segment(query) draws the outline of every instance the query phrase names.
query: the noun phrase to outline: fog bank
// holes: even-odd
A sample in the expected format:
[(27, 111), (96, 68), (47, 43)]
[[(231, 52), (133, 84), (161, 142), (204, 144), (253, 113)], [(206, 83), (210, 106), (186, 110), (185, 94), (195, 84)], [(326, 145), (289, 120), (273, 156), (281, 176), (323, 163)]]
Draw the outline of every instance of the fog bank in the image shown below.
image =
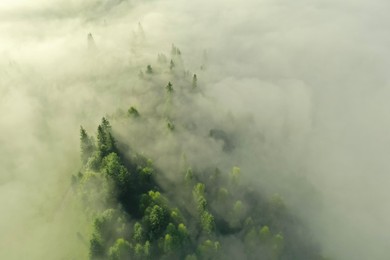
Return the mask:
[[(240, 126), (233, 126), (226, 122), (220, 122), (244, 137), (234, 159), (250, 172), (260, 164), (265, 174), (263, 179), (253, 176), (252, 180), (262, 187), (284, 194), (291, 207), (307, 222), (323, 248), (324, 254), (335, 259), (388, 259), (390, 255), (386, 249), (390, 224), (390, 207), (386, 201), (390, 179), (387, 175), (390, 137), (389, 98), (390, 94), (388, 73), (390, 36), (387, 32), (389, 3), (385, 1), (290, 1), (198, 1), (193, 3), (176, 1), (70, 1), (66, 2), (40, 0), (35, 2), (18, 0), (0, 2), (0, 163), (0, 209), (0, 259), (30, 258), (71, 259), (86, 256), (87, 248), (77, 240), (75, 233), (84, 228), (80, 222), (82, 211), (69, 194), (70, 177), (79, 168), (79, 128), (81, 124), (92, 131), (103, 115), (114, 113), (119, 108), (126, 109), (129, 104), (142, 104), (142, 99), (128, 95), (130, 87), (146, 64), (155, 64), (157, 54), (169, 52), (172, 43), (180, 47), (187, 68), (200, 74), (199, 81), (209, 102), (198, 104), (215, 109), (215, 117), (229, 113), (235, 118), (243, 118)], [(87, 34), (92, 33), (97, 49), (88, 49)], [(147, 37), (143, 41), (139, 21)]]

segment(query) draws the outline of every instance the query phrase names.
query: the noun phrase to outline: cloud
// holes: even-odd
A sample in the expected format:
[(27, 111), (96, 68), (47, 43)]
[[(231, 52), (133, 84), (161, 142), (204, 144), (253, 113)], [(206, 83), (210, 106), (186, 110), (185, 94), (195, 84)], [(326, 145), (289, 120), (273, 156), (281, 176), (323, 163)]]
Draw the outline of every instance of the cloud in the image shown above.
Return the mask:
[[(15, 259), (34, 251), (33, 258), (44, 258), (42, 243), (54, 243), (50, 237), (61, 236), (53, 241), (63, 241), (63, 231), (68, 233), (70, 242), (78, 228), (70, 229), (81, 212), (73, 207), (72, 199), (66, 195), (71, 174), (78, 171), (78, 126), (83, 123), (92, 132), (102, 115), (109, 114), (134, 103), (152, 114), (154, 110), (142, 101), (143, 97), (154, 98), (149, 92), (140, 97), (133, 97), (130, 88), (136, 86), (138, 71), (148, 64), (155, 65), (157, 53), (168, 52), (173, 42), (181, 48), (187, 69), (199, 74), (199, 82), (206, 97), (194, 101), (194, 106), (202, 108), (199, 114), (212, 111), (205, 120), (238, 135), (239, 144), (233, 160), (252, 173), (259, 163), (266, 173), (259, 185), (291, 195), (290, 203), (309, 224), (328, 255), (341, 259), (387, 259), (386, 242), (389, 238), (386, 231), (390, 228), (390, 208), (385, 200), (389, 195), (388, 165), (390, 120), (388, 115), (389, 79), (387, 71), (389, 64), (388, 3), (384, 1), (267, 1), (197, 1), (192, 3), (176, 1), (53, 1), (19, 1), (0, 2), (0, 142), (1, 169), (0, 183), (1, 227), (0, 244), (12, 250), (0, 250), (0, 258)], [(193, 156), (206, 145), (211, 151), (194, 161), (200, 161), (222, 147), (206, 138), (209, 125), (199, 123), (199, 139), (191, 139), (184, 149), (193, 150)], [(133, 31), (137, 31), (140, 20), (147, 35), (146, 41), (141, 45), (135, 41)], [(300, 177), (303, 186), (315, 189), (307, 194), (285, 181)], [(92, 54), (87, 48), (87, 35), (92, 32), (98, 50)], [(71, 242), (64, 249), (77, 248), (76, 253), (86, 249)], [(159, 149), (145, 145), (144, 150), (159, 153)], [(206, 71), (199, 69), (205, 62), (204, 50), (207, 54)], [(235, 120), (233, 125), (226, 119), (230, 113)], [(66, 210), (71, 209), (68, 219), (61, 216)], [(228, 155), (220, 160), (223, 165), (230, 159)], [(315, 193), (315, 203), (306, 198)], [(170, 144), (159, 142), (161, 150)], [(279, 177), (272, 176), (271, 172), (279, 172)], [(202, 118), (195, 114), (194, 118), (200, 122)], [(183, 132), (179, 140), (188, 138)], [(65, 207), (57, 208), (65, 200)]]

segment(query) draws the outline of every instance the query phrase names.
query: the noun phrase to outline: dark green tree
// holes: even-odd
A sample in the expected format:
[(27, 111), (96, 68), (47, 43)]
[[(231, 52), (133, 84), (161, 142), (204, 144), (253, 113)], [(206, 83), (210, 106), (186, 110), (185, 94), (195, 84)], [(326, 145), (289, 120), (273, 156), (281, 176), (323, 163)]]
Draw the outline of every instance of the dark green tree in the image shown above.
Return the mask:
[(137, 109), (135, 107), (131, 106), (128, 111), (128, 114), (131, 116), (135, 117), (139, 117), (139, 113)]
[(193, 75), (192, 84), (192, 88), (197, 88), (197, 75), (195, 74)]
[(108, 120), (104, 117), (102, 118), (102, 122), (101, 124), (105, 131), (109, 131), (111, 130), (111, 126)]
[(166, 89), (168, 93), (172, 93), (173, 91), (173, 86), (171, 82), (168, 82), (167, 87), (166, 85)]
[(151, 65), (147, 65), (146, 73), (148, 74), (152, 74), (153, 73), (153, 69), (152, 69)]
[(98, 235), (94, 234), (93, 233), (92, 238), (90, 241), (89, 256), (91, 260), (100, 259), (104, 259), (105, 255), (105, 252), (103, 244), (101, 239)]
[(151, 210), (149, 215), (148, 222), (150, 229), (150, 234), (152, 239), (157, 239), (161, 234), (164, 230), (167, 224), (168, 220), (168, 215), (165, 209), (158, 205), (154, 205)]
[(85, 129), (81, 126), (80, 129), (80, 142), (81, 156), (83, 164), (86, 164), (88, 160), (92, 155), (96, 148), (95, 147), (93, 139), (89, 137)]
[(112, 152), (116, 152), (116, 144), (115, 140), (110, 131), (111, 131), (111, 126), (109, 122), (106, 118), (103, 117), (101, 125), (98, 126), (97, 137), (97, 146), (99, 151), (102, 158)]
[(210, 213), (207, 211), (203, 211), (203, 212), (201, 215), (201, 224), (203, 231), (204, 231), (208, 234), (211, 234), (215, 229), (215, 223), (214, 216)]
[(102, 164), (102, 170), (109, 179), (113, 181), (114, 187), (113, 186), (110, 193), (115, 194), (118, 196), (118, 199), (124, 202), (128, 201), (129, 197), (132, 193), (133, 189), (134, 189), (130, 172), (127, 169), (121, 162), (119, 156), (113, 152), (108, 155), (103, 159)]
[(173, 131), (175, 129), (175, 125), (172, 121), (168, 120), (167, 125), (168, 129), (171, 131)]
[(134, 226), (134, 228), (133, 237), (134, 241), (138, 242), (142, 242), (144, 238), (144, 235), (142, 225), (138, 222), (136, 222)]
[(111, 247), (110, 248), (108, 254), (108, 259), (111, 260), (125, 260), (130, 258), (131, 256), (131, 246), (129, 242), (122, 238), (120, 238), (116, 240), (114, 245)]
[(174, 61), (172, 59), (170, 62), (170, 70), (172, 71), (174, 69), (175, 65)]

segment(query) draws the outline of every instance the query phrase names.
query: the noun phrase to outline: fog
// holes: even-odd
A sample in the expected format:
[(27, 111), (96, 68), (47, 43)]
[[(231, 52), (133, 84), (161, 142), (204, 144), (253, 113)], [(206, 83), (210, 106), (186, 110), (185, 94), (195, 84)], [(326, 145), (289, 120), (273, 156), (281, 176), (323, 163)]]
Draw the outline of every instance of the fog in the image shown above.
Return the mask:
[[(308, 225), (321, 245), (323, 253), (333, 259), (389, 259), (388, 244), (390, 240), (390, 207), (388, 203), (390, 179), (387, 175), (389, 169), (390, 135), (389, 78), (390, 36), (387, 32), (390, 22), (387, 12), (390, 4), (386, 1), (304, 1), (269, 0), (227, 1), (115, 1), (47, 1), (5, 0), (0, 3), (0, 215), (0, 259), (85, 259), (89, 249), (74, 235), (87, 229), (82, 209), (70, 194), (70, 177), (79, 170), (79, 125), (93, 133), (102, 116), (114, 113), (118, 108), (127, 109), (130, 104), (153, 106), (152, 94), (136, 95), (126, 87), (136, 85), (138, 72), (148, 64), (156, 64), (157, 53), (169, 53), (172, 43), (180, 47), (186, 67), (199, 75), (199, 82), (206, 98), (194, 101), (196, 105), (204, 108), (194, 118), (202, 121), (202, 112), (213, 111), (205, 117), (239, 136), (238, 150), (222, 159), (222, 165), (230, 160), (239, 165), (245, 173), (260, 167), (264, 174), (247, 177), (263, 189), (283, 194), (289, 206)], [(203, 143), (190, 143), (188, 147), (198, 147), (192, 152), (198, 163), (214, 151), (199, 156)], [(162, 141), (156, 147), (145, 145), (144, 151), (156, 156), (166, 144)], [(91, 32), (97, 48), (88, 48), (87, 36)], [(180, 111), (178, 116), (183, 117), (187, 111)]]

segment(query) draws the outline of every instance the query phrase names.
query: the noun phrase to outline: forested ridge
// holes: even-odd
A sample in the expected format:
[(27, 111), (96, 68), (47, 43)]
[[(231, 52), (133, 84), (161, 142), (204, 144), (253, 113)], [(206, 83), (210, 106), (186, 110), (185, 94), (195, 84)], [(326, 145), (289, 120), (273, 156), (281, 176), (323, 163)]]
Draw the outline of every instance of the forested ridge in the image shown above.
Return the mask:
[(390, 199), (390, 79), (389, 16), (390, 0), (365, 1), (209, 0), (186, 1), (168, 0), (0, 0), (0, 260), (212, 259), (255, 260), (389, 260)]
[[(147, 138), (172, 140), (178, 135), (198, 135), (197, 124), (188, 109), (196, 114), (196, 104), (192, 104), (191, 97), (203, 95), (197, 74), (191, 73), (183, 68), (181, 53), (177, 46), (172, 46), (170, 60), (163, 54), (159, 54), (155, 65), (148, 65), (138, 73), (142, 87), (131, 93), (146, 92), (158, 98), (148, 102), (150, 107), (162, 109), (151, 109), (129, 104), (129, 108), (119, 110), (111, 115), (103, 117), (97, 128), (96, 134), (89, 134), (82, 126), (80, 130), (80, 141), (82, 167), (79, 173), (72, 176), (73, 187), (85, 209), (86, 217), (91, 219), (92, 230), (88, 239), (79, 233), (79, 238), (88, 245), (90, 259), (272, 259), (323, 259), (319, 248), (304, 225), (292, 213), (279, 194), (267, 195), (255, 186), (248, 185), (248, 181), (244, 181), (249, 173), (242, 172), (239, 165), (231, 165), (230, 171), (222, 170), (210, 159), (206, 167), (193, 166), (184, 151), (175, 153), (177, 169), (170, 173), (154, 164), (152, 159), (121, 134), (127, 126), (141, 129), (131, 138), (140, 139)], [(210, 127), (207, 132), (202, 132), (203, 138), (219, 144), (221, 148), (219, 152), (229, 154), (234, 150), (237, 143), (233, 135), (223, 129)], [(176, 138), (176, 143), (186, 142), (187, 138)], [(187, 113), (184, 118), (178, 114)], [(116, 126), (122, 130), (116, 132)], [(206, 68), (202, 64), (201, 71)]]

